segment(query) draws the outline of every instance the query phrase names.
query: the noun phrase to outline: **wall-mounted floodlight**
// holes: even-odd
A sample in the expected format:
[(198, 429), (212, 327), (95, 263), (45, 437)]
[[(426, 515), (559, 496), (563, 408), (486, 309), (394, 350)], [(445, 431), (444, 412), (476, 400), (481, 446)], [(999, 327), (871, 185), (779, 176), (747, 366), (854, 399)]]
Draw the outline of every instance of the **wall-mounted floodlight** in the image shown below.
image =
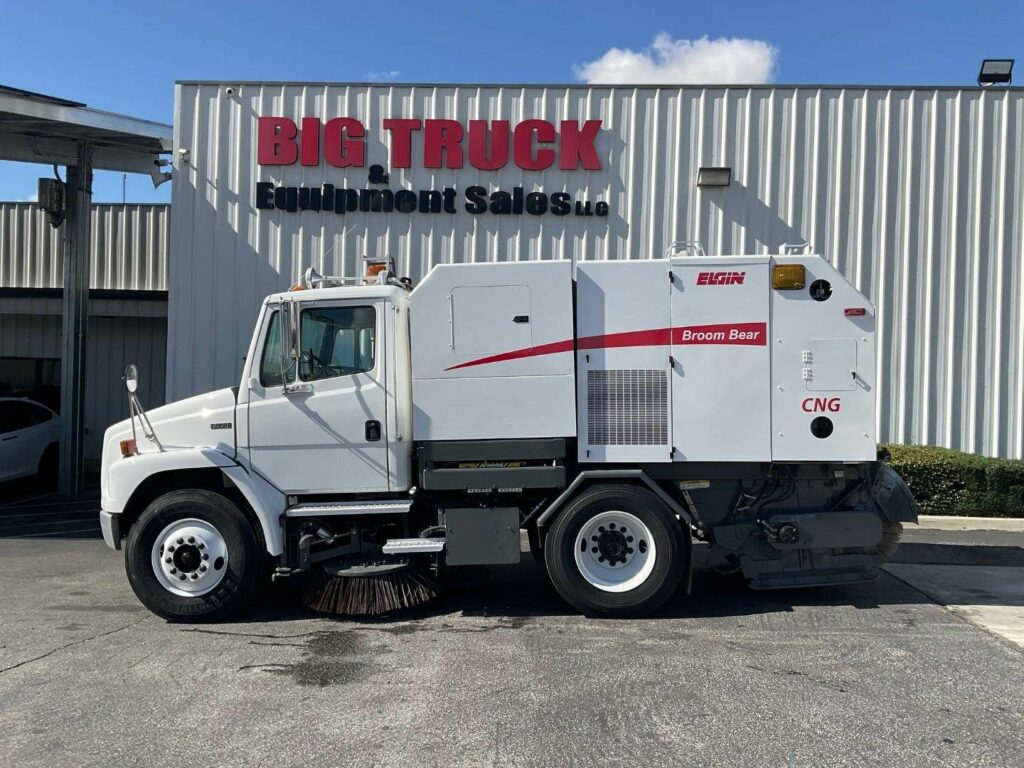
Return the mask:
[(982, 63), (978, 76), (977, 83), (982, 86), (1001, 85), (1010, 85), (1012, 78), (1013, 59), (985, 59)]
[(725, 187), (729, 185), (731, 181), (731, 167), (700, 167), (698, 172), (697, 183), (697, 187)]

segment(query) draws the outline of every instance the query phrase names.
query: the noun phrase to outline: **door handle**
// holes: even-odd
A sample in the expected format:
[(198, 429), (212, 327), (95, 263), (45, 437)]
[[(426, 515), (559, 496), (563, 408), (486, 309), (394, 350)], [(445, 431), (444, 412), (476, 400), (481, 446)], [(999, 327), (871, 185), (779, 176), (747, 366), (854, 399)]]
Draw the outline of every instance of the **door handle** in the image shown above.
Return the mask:
[(18, 435), (12, 435), (6, 437), (0, 438), (0, 442), (5, 442), (14, 440), (18, 439)]
[(529, 323), (529, 315), (517, 315), (513, 317), (513, 322), (519, 324)]
[(380, 421), (376, 420), (367, 420), (365, 423), (365, 439), (369, 442), (379, 441), (381, 438), (381, 428)]

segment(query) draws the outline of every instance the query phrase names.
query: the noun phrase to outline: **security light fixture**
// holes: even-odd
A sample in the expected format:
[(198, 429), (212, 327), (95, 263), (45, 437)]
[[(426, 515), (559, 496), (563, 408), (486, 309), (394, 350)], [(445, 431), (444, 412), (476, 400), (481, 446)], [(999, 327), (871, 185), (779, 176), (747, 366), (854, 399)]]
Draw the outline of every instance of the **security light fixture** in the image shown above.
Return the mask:
[(1013, 59), (985, 59), (982, 63), (978, 76), (977, 83), (982, 86), (989, 86), (998, 84), (1003, 85), (1010, 85), (1012, 78)]
[(731, 181), (731, 167), (700, 167), (698, 172), (697, 183), (697, 187), (725, 187), (729, 185)]

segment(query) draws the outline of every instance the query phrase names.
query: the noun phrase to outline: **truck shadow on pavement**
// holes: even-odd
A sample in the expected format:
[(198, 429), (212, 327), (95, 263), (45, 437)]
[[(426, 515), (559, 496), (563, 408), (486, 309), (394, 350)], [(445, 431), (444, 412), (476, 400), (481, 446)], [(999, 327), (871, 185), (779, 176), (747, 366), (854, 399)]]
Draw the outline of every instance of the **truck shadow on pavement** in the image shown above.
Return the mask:
[[(884, 606), (917, 605), (934, 602), (919, 591), (884, 572), (876, 581), (853, 585), (787, 590), (756, 591), (749, 588), (741, 576), (718, 574), (702, 569), (695, 572), (690, 595), (682, 590), (648, 620), (750, 616), (791, 612), (801, 607), (842, 606), (868, 610)], [(385, 617), (358, 619), (363, 624), (382, 625), (454, 615), (466, 617), (494, 618), (511, 621), (541, 618), (579, 616), (577, 611), (563, 602), (551, 585), (543, 567), (525, 555), (521, 564), (480, 569), (466, 574), (450, 574), (444, 583), (442, 595), (431, 604)], [(300, 601), (301, 584), (271, 585), (259, 605), (238, 620), (250, 622), (275, 622), (301, 620), (322, 616), (305, 608)], [(348, 622), (349, 617), (337, 617)]]
[[(750, 589), (740, 575), (721, 575), (703, 567), (702, 557), (697, 553), (691, 591), (688, 596), (683, 589), (650, 619), (712, 618), (761, 615), (792, 612), (801, 608), (841, 606), (864, 610), (936, 602), (930, 596), (886, 571), (876, 580), (860, 584), (784, 590), (757, 591)], [(578, 615), (554, 591), (543, 567), (524, 551), (520, 564), (487, 568), (452, 569), (444, 581), (442, 596), (431, 604), (388, 617), (359, 620), (377, 625), (457, 614), (468, 617), (521, 619)], [(1015, 546), (911, 543), (905, 541), (898, 550), (893, 562), (909, 564), (1024, 567), (1024, 548)], [(285, 621), (319, 616), (301, 605), (298, 585), (279, 584), (269, 589), (263, 604), (244, 618), (249, 621)], [(987, 599), (982, 594), (977, 599), (982, 603)], [(1006, 604), (1004, 595), (999, 604)]]

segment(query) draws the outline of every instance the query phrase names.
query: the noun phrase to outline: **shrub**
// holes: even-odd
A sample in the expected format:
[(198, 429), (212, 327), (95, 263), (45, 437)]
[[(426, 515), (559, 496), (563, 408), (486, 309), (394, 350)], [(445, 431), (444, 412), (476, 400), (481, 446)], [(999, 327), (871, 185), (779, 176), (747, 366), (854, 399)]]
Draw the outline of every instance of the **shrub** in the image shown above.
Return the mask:
[(890, 464), (906, 481), (919, 505), (920, 514), (935, 515), (1010, 517), (1024, 517), (1024, 461), (992, 458), (938, 447), (911, 445), (885, 445), (891, 454)]

